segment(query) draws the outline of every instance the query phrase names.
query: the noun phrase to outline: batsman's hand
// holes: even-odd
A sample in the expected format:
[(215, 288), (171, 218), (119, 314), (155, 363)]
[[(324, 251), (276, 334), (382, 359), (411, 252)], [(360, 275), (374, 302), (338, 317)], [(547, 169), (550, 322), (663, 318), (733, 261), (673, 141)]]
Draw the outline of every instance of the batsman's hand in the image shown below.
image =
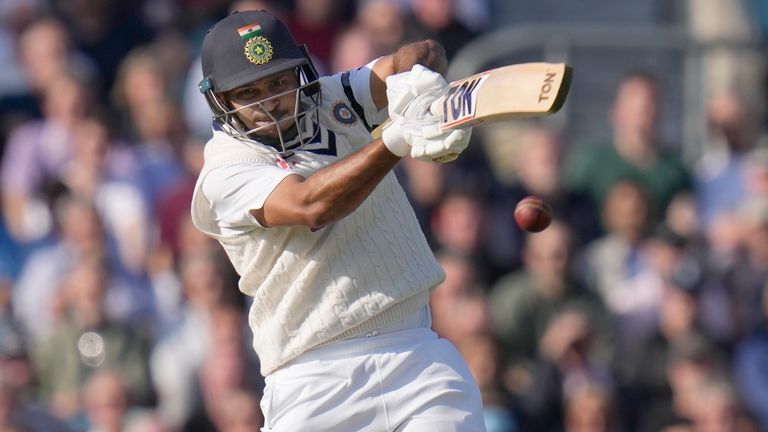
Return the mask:
[(389, 115), (392, 122), (382, 133), (382, 139), (392, 153), (402, 157), (410, 153), (412, 157), (421, 160), (445, 163), (456, 159), (467, 146), (471, 135), (471, 129), (442, 132), (439, 127), (441, 118), (430, 110), (431, 104), (448, 93), (448, 84), (441, 75), (429, 69), (417, 64), (410, 71), (390, 76), (386, 79)]
[(411, 142), (411, 157), (425, 161), (431, 161), (441, 163), (446, 163), (455, 160), (467, 147), (471, 137), (471, 128), (448, 131), (443, 132), (437, 127), (431, 133), (428, 127), (423, 137), (414, 136)]

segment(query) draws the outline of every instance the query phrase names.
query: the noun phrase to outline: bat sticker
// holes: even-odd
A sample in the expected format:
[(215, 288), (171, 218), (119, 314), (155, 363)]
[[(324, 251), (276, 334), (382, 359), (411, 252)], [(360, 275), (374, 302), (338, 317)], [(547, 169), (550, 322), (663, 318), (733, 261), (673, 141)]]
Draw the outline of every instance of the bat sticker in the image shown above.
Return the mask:
[(489, 72), (451, 83), (448, 94), (443, 101), (443, 120), (441, 126), (442, 128), (458, 125), (474, 118), (477, 106), (477, 93), (490, 74)]

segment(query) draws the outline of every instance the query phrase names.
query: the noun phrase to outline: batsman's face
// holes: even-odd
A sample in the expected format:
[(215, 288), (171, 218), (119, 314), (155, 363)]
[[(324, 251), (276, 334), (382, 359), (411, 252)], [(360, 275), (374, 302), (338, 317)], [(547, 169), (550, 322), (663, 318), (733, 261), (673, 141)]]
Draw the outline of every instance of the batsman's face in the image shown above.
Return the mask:
[(295, 125), (294, 114), (296, 107), (296, 90), (299, 86), (295, 70), (288, 70), (225, 92), (224, 96), (234, 110), (237, 110), (237, 115), (248, 130), (258, 129), (252, 133), (257, 137), (263, 137), (273, 139), (278, 139), (278, 127), (284, 132)]

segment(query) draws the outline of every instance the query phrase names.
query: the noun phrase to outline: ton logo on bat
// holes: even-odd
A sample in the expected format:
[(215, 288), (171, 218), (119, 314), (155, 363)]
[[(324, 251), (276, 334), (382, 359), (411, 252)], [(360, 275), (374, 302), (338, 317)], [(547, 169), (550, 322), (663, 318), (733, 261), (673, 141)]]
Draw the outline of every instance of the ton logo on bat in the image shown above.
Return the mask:
[(476, 88), (483, 78), (479, 77), (472, 80), (465, 81), (460, 86), (450, 87), (449, 94), (445, 99), (443, 103), (443, 122), (447, 123), (449, 119), (454, 120), (472, 116), (474, 112), (473, 95)]
[(539, 102), (549, 99), (549, 94), (552, 89), (552, 85), (554, 81), (554, 78), (557, 74), (553, 72), (546, 72), (545, 78), (541, 88), (539, 98)]

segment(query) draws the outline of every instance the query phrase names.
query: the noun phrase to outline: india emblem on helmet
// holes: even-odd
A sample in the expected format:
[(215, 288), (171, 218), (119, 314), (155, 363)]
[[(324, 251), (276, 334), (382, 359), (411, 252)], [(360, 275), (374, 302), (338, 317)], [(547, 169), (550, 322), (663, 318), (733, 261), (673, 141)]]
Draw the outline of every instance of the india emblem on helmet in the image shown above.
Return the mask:
[(273, 49), (269, 40), (262, 36), (257, 36), (249, 39), (244, 48), (245, 55), (250, 62), (258, 65), (267, 63), (268, 61), (272, 59)]

